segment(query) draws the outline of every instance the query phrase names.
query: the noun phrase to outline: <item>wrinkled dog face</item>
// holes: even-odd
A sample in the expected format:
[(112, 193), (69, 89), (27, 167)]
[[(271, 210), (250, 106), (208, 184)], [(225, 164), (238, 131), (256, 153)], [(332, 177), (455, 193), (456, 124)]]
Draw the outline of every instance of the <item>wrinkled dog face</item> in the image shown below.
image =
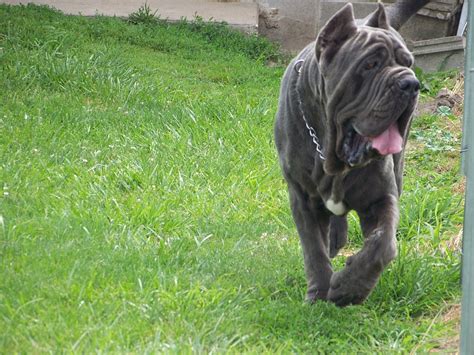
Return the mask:
[[(408, 131), (412, 114), (415, 108), (418, 96), (419, 83), (410, 67), (413, 65), (413, 57), (409, 52), (399, 34), (388, 26), (383, 5), (379, 3), (379, 10), (363, 25), (357, 26), (354, 19), (351, 6), (346, 6), (331, 19), (321, 32), (316, 43), (316, 54), (319, 60), (322, 79), (321, 89), (325, 106), (328, 123), (331, 127), (327, 142), (329, 149), (335, 153), (332, 159), (340, 162), (339, 166), (350, 167), (362, 166), (372, 159), (385, 155), (399, 153), (403, 148)], [(325, 168), (331, 172), (338, 164), (329, 161)]]

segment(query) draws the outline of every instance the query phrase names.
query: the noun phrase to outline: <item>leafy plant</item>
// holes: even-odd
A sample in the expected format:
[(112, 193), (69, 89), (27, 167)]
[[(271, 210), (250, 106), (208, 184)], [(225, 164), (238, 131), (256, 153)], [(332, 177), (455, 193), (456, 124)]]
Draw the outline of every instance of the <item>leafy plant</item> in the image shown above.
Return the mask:
[(414, 69), (416, 76), (420, 83), (420, 90), (423, 95), (432, 97), (437, 95), (440, 90), (445, 87), (452, 86), (453, 83), (458, 74), (457, 70), (453, 70), (445, 72), (433, 73), (425, 73), (420, 67), (415, 67)]
[(426, 149), (437, 152), (446, 151), (454, 151), (459, 149), (459, 141), (451, 132), (441, 129), (422, 130), (414, 129), (413, 131), (413, 135), (415, 139), (425, 144)]
[(149, 5), (145, 2), (137, 11), (130, 14), (128, 18), (128, 22), (134, 24), (156, 24), (159, 19), (159, 16), (156, 16), (158, 10), (152, 11)]

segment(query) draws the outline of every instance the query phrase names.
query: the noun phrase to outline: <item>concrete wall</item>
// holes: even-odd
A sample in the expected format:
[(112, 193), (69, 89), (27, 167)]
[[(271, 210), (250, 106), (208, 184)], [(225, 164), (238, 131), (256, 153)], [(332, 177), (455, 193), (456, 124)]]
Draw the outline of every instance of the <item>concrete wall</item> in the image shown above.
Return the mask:
[[(259, 5), (259, 33), (280, 44), (284, 50), (291, 52), (296, 52), (315, 39), (320, 29), (334, 13), (349, 1), (342, 0), (255, 0)], [(361, 19), (376, 9), (376, 0), (360, 1), (362, 0), (352, 0), (356, 17)]]
[[(280, 44), (285, 51), (296, 52), (303, 48), (306, 44), (314, 40), (322, 27), (332, 15), (349, 1), (345, 0), (254, 0), (259, 6), (259, 33)], [(401, 32), (405, 39), (409, 41), (443, 37), (453, 35), (454, 26), (461, 7), (462, 0), (433, 0), (406, 24), (402, 28)], [(377, 0), (350, 0), (353, 4), (356, 18), (363, 18), (376, 9)], [(396, 0), (383, 0), (384, 4), (392, 3)]]
[(295, 52), (303, 48), (305, 45), (314, 40), (316, 35), (317, 21), (320, 0), (257, 0), (260, 9), (259, 20), (259, 33), (276, 42), (281, 44), (284, 49), (291, 52)]

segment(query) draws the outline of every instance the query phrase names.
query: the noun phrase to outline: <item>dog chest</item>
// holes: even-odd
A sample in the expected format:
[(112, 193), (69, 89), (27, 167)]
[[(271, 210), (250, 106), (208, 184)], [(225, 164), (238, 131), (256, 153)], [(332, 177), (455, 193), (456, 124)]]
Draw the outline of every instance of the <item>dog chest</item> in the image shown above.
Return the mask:
[(341, 201), (335, 202), (333, 198), (333, 196), (331, 196), (327, 201), (326, 199), (325, 204), (326, 208), (334, 214), (339, 216), (343, 215), (347, 212), (347, 208), (343, 202)]

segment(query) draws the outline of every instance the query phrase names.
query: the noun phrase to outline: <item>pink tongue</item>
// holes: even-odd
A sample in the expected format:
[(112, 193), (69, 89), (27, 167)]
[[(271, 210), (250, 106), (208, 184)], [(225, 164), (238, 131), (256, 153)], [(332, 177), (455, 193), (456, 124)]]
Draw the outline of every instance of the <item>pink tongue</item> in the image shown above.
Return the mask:
[(402, 150), (403, 140), (402, 136), (400, 134), (397, 123), (395, 122), (385, 131), (377, 137), (371, 139), (372, 143), (372, 147), (378, 151), (382, 155), (394, 154), (398, 153)]

